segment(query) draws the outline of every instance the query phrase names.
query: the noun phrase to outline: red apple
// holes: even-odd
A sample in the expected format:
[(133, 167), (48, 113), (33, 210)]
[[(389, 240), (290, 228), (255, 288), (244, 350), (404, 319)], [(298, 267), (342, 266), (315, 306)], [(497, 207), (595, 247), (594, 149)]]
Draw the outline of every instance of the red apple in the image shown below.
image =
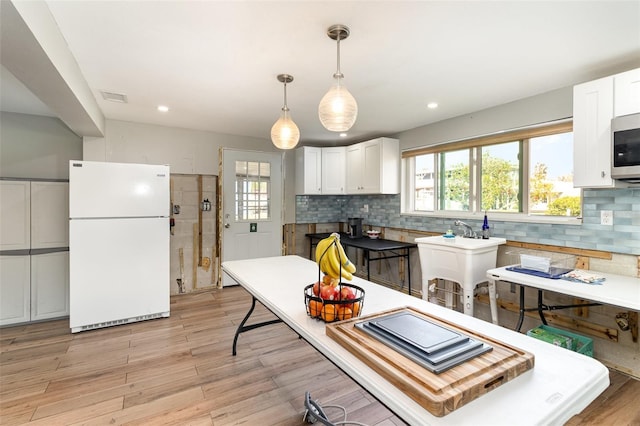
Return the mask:
[(313, 291), (312, 289), (314, 295), (317, 296), (320, 294), (320, 288), (321, 284), (319, 280), (318, 282), (314, 283), (313, 287)]
[(355, 294), (351, 288), (347, 287), (342, 287), (340, 293), (340, 300), (351, 300), (355, 299)]
[(334, 287), (330, 285), (324, 285), (320, 290), (320, 297), (325, 300), (338, 300), (339, 298), (339, 294), (338, 290)]

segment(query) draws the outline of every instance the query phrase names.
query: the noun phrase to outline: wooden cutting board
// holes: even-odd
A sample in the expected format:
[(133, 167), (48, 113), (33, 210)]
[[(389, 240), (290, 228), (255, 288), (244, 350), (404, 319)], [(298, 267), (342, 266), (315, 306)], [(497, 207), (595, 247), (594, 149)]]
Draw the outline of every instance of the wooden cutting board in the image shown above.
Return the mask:
[[(442, 417), (534, 367), (534, 355), (507, 344), (410, 307), (404, 307), (340, 322), (326, 324), (326, 334), (339, 343), (435, 416)], [(462, 333), (491, 345), (493, 350), (463, 363), (439, 374), (435, 374), (374, 338), (354, 327), (355, 323), (402, 311), (411, 312), (432, 322)]]

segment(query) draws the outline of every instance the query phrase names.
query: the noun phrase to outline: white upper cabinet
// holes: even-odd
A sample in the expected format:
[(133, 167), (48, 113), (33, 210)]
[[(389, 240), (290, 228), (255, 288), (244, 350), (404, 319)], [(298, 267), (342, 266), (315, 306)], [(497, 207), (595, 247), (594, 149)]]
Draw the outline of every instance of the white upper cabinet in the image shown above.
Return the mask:
[(295, 187), (297, 195), (318, 195), (322, 194), (322, 148), (316, 147), (305, 147), (297, 148), (295, 153), (296, 163), (296, 182)]
[(640, 112), (640, 68), (626, 72), (574, 86), (573, 95), (574, 175), (574, 187), (607, 188), (627, 185), (611, 178), (612, 156), (611, 121), (614, 117)]
[(608, 77), (574, 86), (573, 102), (574, 164), (574, 187), (611, 187), (615, 184), (611, 176), (611, 158), (612, 154), (611, 139), (611, 120), (613, 116), (613, 77)]
[(346, 147), (346, 186), (348, 194), (353, 194), (361, 192), (363, 190), (362, 185), (362, 164), (363, 160), (362, 149), (363, 149), (362, 144), (357, 144)]
[(614, 76), (614, 116), (617, 117), (631, 114), (640, 113), (640, 68), (632, 70)]
[(303, 195), (375, 194), (398, 194), (400, 189), (399, 181), (400, 161), (399, 140), (384, 137), (344, 147), (304, 147), (296, 149), (296, 195)]
[(296, 150), (296, 195), (318, 195), (341, 194), (345, 194), (345, 147), (329, 147), (325, 148), (315, 147), (301, 147)]
[(27, 250), (31, 247), (30, 202), (30, 181), (8, 181), (0, 181), (0, 250)]
[(345, 164), (346, 147), (328, 147), (326, 148), (322, 148), (322, 170), (321, 174), (322, 188), (321, 190), (322, 194), (346, 194), (345, 182), (346, 162)]
[(347, 163), (346, 174), (348, 194), (399, 194), (399, 179), (400, 165), (399, 140), (387, 138), (379, 138), (347, 147)]
[(31, 248), (36, 249), (45, 248), (68, 247), (69, 223), (69, 186), (68, 182), (45, 182), (35, 181), (31, 183)]

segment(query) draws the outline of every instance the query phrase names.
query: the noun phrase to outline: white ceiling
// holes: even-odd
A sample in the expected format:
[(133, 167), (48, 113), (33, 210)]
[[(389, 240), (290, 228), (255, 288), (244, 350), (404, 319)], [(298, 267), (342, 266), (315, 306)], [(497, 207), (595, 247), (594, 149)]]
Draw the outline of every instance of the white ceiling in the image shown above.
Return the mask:
[[(336, 42), (327, 37), (326, 29), (337, 22), (349, 26), (352, 35), (341, 43), (341, 67), (346, 84), (359, 103), (359, 117), (349, 134), (348, 141), (391, 134), (640, 66), (640, 1), (235, 1), (83, 1), (47, 0), (49, 8), (105, 118), (267, 138), (283, 104), (283, 87), (275, 77), (282, 72), (294, 75), (294, 81), (287, 86), (288, 104), (304, 143), (341, 143), (339, 136), (322, 128), (317, 115), (317, 104), (330, 85), (336, 68)], [(11, 78), (2, 70), (2, 109), (11, 109), (16, 100), (7, 100)], [(128, 104), (103, 101), (100, 91), (127, 94)], [(158, 104), (169, 105), (170, 111), (164, 114), (155, 111)], [(441, 105), (435, 110), (427, 109), (426, 105), (433, 100)]]

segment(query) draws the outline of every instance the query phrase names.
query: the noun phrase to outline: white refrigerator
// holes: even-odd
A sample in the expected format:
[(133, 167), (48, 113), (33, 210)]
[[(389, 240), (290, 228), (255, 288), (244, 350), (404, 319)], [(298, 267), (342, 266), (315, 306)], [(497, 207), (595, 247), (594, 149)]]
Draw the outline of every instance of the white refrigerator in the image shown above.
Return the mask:
[(71, 333), (169, 316), (170, 308), (169, 244), (170, 174), (169, 166), (157, 165), (79, 161), (70, 161), (69, 183), (70, 319)]

